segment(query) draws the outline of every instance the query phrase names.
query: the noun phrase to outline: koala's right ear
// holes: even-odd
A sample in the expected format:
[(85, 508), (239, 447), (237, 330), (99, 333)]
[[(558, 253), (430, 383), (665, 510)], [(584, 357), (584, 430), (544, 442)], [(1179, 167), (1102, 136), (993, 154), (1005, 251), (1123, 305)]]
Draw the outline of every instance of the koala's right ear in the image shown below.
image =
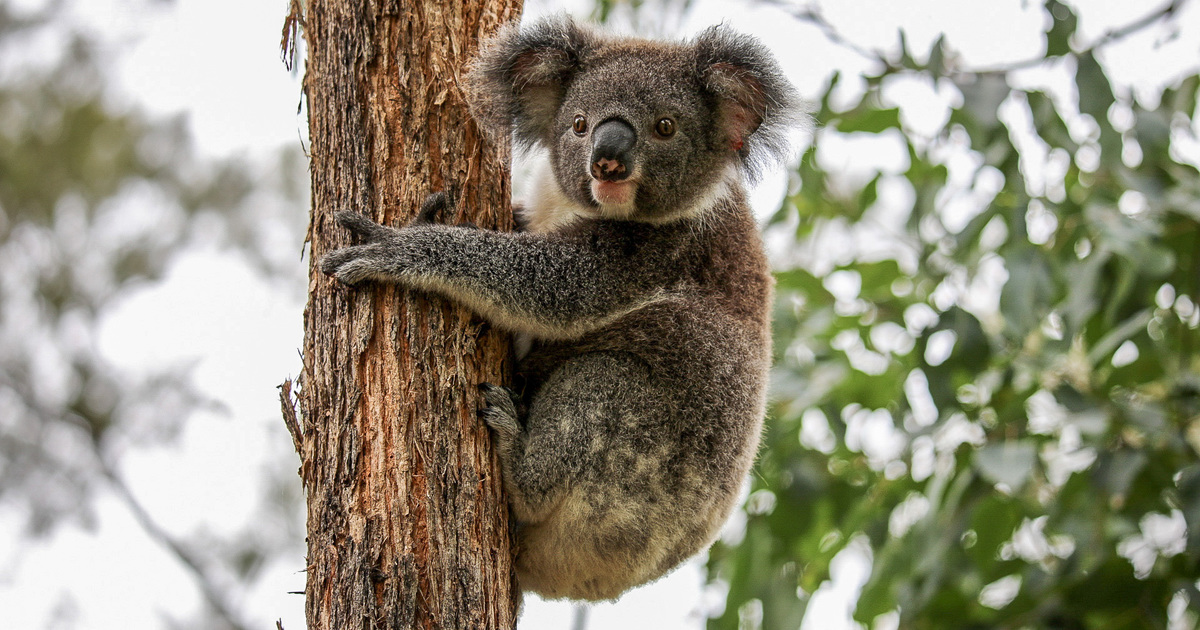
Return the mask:
[(514, 131), (518, 146), (527, 147), (549, 138), (552, 123), (568, 87), (584, 60), (599, 44), (595, 34), (577, 25), (569, 16), (543, 19), (527, 29), (519, 29), (516, 23), (505, 26), (484, 44), (465, 78), (465, 92), (472, 115), (483, 131), (494, 139), (502, 138)]

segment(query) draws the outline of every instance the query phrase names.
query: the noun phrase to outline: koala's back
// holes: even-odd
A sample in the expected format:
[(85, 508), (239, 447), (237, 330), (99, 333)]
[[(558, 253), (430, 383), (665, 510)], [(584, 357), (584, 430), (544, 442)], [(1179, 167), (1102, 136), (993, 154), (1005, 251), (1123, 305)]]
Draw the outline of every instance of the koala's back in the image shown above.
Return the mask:
[[(733, 508), (757, 448), (765, 404), (766, 377), (770, 359), (769, 310), (772, 283), (756, 228), (740, 192), (735, 191), (701, 219), (652, 228), (640, 226), (645, 235), (629, 243), (640, 265), (658, 265), (664, 272), (659, 297), (578, 340), (537, 344), (521, 364), (529, 406), (528, 448), (563, 451), (556, 457), (539, 458), (567, 467), (567, 491), (548, 517), (520, 525), (518, 571), (521, 587), (552, 598), (611, 599), (632, 587), (655, 579), (711, 543)], [(606, 238), (593, 221), (572, 225), (582, 238)]]

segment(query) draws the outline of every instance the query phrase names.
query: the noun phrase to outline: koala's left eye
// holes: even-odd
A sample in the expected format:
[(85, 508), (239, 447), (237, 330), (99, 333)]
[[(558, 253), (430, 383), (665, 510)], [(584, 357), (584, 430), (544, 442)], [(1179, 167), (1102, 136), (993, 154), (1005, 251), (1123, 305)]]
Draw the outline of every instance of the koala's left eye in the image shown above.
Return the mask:
[(657, 122), (655, 126), (655, 131), (660, 137), (667, 138), (671, 137), (676, 132), (676, 125), (673, 119), (664, 117)]

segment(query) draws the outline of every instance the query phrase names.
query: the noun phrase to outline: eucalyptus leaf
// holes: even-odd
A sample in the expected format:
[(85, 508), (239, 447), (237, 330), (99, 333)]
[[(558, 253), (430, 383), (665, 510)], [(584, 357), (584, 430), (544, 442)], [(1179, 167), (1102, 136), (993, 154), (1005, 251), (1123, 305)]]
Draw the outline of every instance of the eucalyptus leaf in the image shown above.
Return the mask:
[(1020, 491), (1032, 476), (1037, 458), (1036, 444), (1027, 440), (1018, 440), (985, 445), (974, 452), (974, 463), (977, 470), (986, 478), (996, 484), (1002, 484), (1012, 491)]
[(844, 113), (838, 121), (836, 127), (840, 132), (858, 132), (879, 133), (887, 129), (900, 127), (899, 109), (894, 107), (889, 109), (874, 109), (860, 110)]
[(1066, 5), (1056, 0), (1047, 0), (1046, 8), (1051, 18), (1050, 28), (1046, 34), (1046, 57), (1053, 57), (1065, 55), (1071, 51), (1070, 42), (1077, 28), (1077, 18), (1072, 10)]

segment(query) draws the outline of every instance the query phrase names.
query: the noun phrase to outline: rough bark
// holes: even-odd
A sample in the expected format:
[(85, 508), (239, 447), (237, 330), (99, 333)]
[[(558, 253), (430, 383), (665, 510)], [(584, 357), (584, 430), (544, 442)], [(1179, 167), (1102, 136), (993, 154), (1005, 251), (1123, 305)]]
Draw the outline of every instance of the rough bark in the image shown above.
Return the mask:
[[(309, 629), (386, 628), (514, 628), (515, 610), (508, 521), (498, 466), (484, 425), (477, 418), (478, 382), (507, 382), (511, 368), (508, 339), (466, 310), (433, 297), (377, 285), (353, 289), (341, 287), (310, 264), (309, 300), (305, 313), (304, 370), (300, 388), (302, 477), (308, 493), (306, 617)], [(507, 148), (485, 143), (468, 115), (459, 84), (480, 39), (519, 14), (521, 0), (486, 0), (481, 2), (309, 0), (304, 21), (308, 57), (304, 87), (309, 108), (312, 188), (311, 262), (351, 239), (331, 218), (337, 209), (356, 209), (387, 225), (403, 225), (411, 219), (429, 191), (453, 190), (460, 201), (453, 222), (471, 222), (484, 228), (511, 229)]]

